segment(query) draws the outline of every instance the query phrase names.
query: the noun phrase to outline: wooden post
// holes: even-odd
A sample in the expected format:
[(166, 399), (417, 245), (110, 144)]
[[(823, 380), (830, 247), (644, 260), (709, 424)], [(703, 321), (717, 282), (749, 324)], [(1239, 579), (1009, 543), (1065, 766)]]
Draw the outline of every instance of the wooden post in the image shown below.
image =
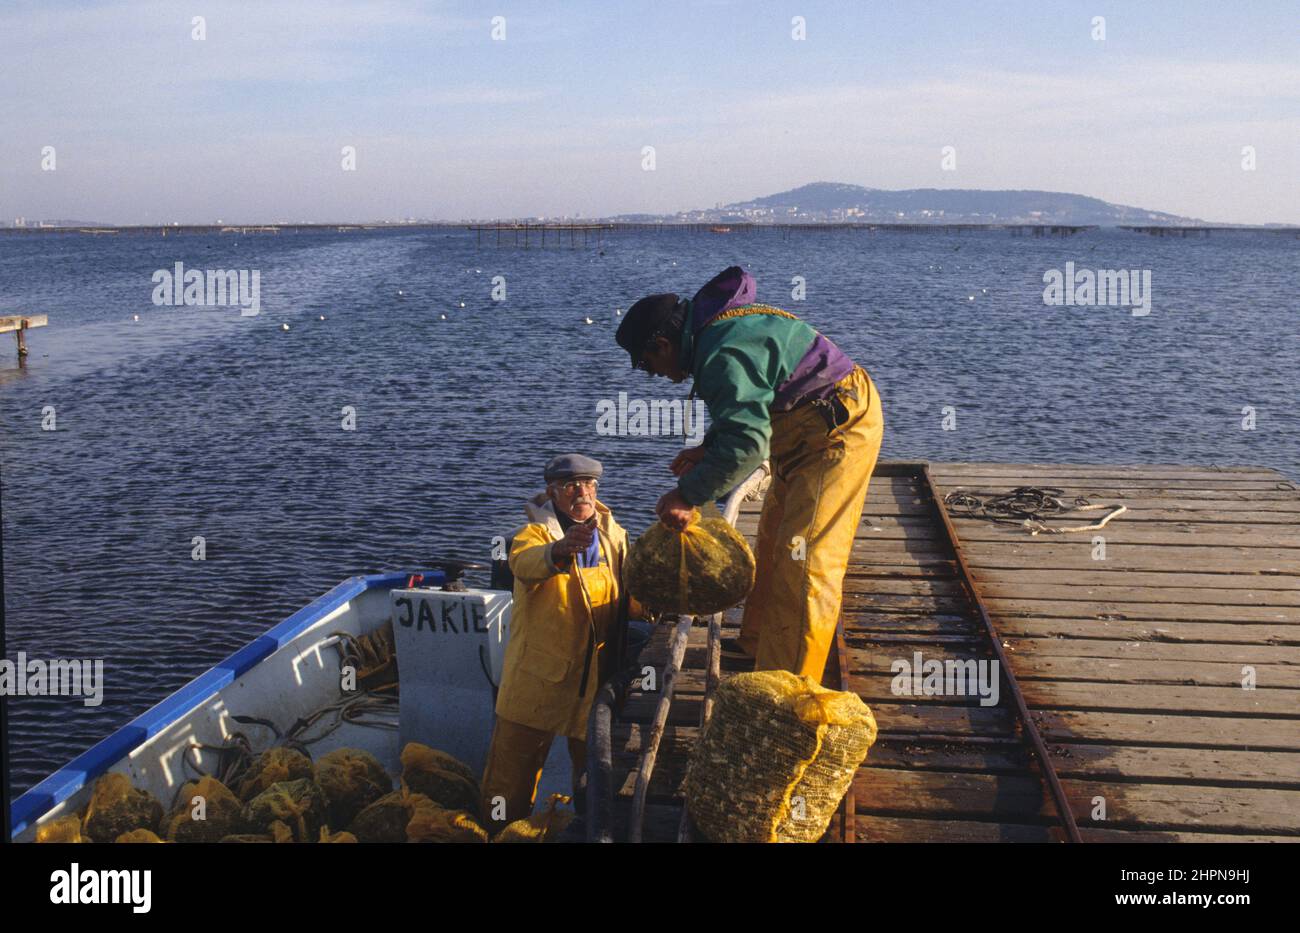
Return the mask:
[(46, 326), (48, 322), (47, 315), (30, 315), (23, 316), (0, 317), (0, 332), (13, 331), (15, 335), (18, 361), (20, 366), (24, 364), (29, 352), (25, 339), (25, 330), (34, 327)]

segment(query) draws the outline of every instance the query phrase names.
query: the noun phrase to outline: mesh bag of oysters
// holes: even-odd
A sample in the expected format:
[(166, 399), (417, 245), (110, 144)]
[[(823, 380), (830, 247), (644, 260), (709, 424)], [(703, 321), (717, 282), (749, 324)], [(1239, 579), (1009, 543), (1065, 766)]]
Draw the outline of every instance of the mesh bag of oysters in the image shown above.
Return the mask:
[(702, 616), (722, 612), (742, 602), (752, 589), (755, 577), (755, 559), (744, 537), (727, 522), (711, 502), (693, 513), (691, 521), (683, 531), (676, 531), (657, 521), (641, 535), (630, 550), (625, 570), (628, 592), (651, 613)]
[(763, 671), (736, 675), (724, 680), (716, 690), (714, 711), (692, 755), (683, 784), (687, 810), (701, 834), (713, 842), (814, 842), (821, 838), (878, 733), (871, 711), (857, 694), (824, 689), (811, 678), (784, 671)]

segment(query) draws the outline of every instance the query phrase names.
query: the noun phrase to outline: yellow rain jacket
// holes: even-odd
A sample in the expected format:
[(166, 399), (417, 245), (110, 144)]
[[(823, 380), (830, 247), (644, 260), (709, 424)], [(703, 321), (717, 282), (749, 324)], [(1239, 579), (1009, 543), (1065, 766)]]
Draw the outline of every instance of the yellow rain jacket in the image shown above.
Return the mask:
[[(585, 740), (589, 712), (600, 683), (615, 672), (607, 641), (618, 618), (623, 567), (628, 547), (627, 535), (603, 503), (595, 502), (601, 560), (599, 566), (581, 569), (573, 557), (561, 568), (552, 559), (552, 544), (564, 536), (553, 506), (544, 491), (524, 505), (530, 522), (515, 532), (508, 563), (515, 577), (510, 635), (495, 712), (499, 717), (541, 730)], [(579, 693), (591, 646), (586, 689)]]

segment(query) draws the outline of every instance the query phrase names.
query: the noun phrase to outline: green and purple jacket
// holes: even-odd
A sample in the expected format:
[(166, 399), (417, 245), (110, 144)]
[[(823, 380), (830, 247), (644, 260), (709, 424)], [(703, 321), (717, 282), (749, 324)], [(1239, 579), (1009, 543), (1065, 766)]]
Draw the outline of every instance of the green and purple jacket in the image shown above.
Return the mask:
[(770, 447), (772, 415), (830, 395), (836, 383), (853, 371), (855, 364), (835, 345), (808, 324), (781, 310), (754, 303), (756, 284), (751, 274), (736, 265), (717, 275), (688, 302), (681, 337), (681, 366), (693, 377), (692, 395), (704, 400), (712, 423), (702, 442), (706, 453), (698, 464), (678, 481), (678, 489), (689, 504), (700, 505), (728, 494), (768, 457)]

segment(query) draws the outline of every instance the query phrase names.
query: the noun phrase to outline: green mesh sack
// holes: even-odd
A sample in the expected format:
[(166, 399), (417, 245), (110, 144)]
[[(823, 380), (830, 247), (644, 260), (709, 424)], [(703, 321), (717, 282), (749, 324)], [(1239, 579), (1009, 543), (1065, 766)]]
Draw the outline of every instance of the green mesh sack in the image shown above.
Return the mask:
[[(179, 794), (176, 807), (168, 817), (161, 832), (169, 842), (217, 842), (226, 836), (239, 832), (242, 826), (243, 804), (225, 785), (213, 777), (205, 776), (194, 782), (185, 783)], [(195, 798), (202, 798), (200, 809)], [(194, 819), (196, 811), (202, 816), (198, 819)]]
[(650, 612), (698, 616), (714, 614), (736, 606), (749, 594), (755, 580), (755, 559), (744, 537), (731, 526), (711, 503), (694, 513), (691, 523), (680, 533), (658, 521), (644, 532), (632, 547), (627, 559), (625, 574), (629, 593)]
[(126, 776), (119, 773), (109, 773), (96, 780), (82, 826), (82, 834), (96, 843), (111, 843), (120, 835), (139, 828), (156, 828), (163, 818), (162, 804), (148, 792), (134, 788)]
[(274, 824), (280, 822), (295, 842), (315, 842), (325, 821), (326, 806), (324, 793), (314, 781), (309, 779), (298, 779), (274, 784), (252, 799), (245, 807), (243, 820), (245, 832), (276, 836), (282, 833)]
[(449, 810), (464, 810), (477, 817), (480, 807), (480, 790), (478, 782), (468, 767), (452, 756), (412, 741), (403, 748), (400, 758), (402, 766), (402, 783), (409, 791), (426, 796), (439, 806)]
[(855, 693), (825, 690), (812, 679), (783, 671), (765, 671), (731, 676), (716, 688), (714, 711), (693, 752), (683, 784), (687, 809), (700, 833), (713, 842), (813, 842), (820, 839), (876, 737), (876, 725), (870, 710)]
[(392, 791), (392, 780), (376, 757), (362, 749), (344, 748), (327, 753), (319, 759), (316, 765), (316, 781), (326, 795), (328, 824), (333, 827), (344, 827), (350, 824), (357, 814), (367, 806)]
[(276, 783), (315, 777), (311, 760), (302, 752), (285, 747), (275, 747), (263, 752), (254, 758), (235, 789), (236, 794), (242, 801), (249, 801)]

